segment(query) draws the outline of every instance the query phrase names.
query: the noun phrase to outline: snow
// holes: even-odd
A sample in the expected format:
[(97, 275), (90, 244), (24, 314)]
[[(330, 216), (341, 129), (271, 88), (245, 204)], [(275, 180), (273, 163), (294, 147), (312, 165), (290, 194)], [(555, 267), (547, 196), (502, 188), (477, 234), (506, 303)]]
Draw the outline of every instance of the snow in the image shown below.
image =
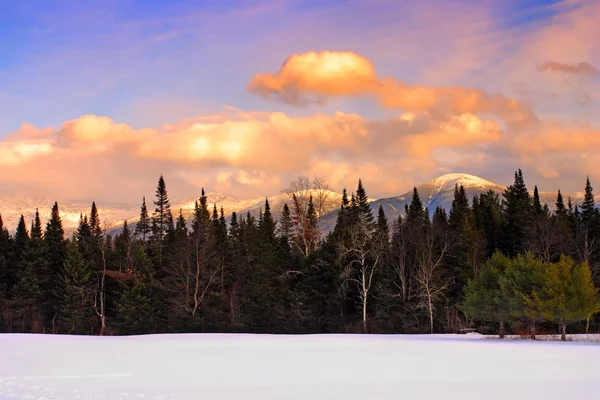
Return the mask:
[(91, 337), (0, 334), (0, 399), (247, 399), (442, 399), (562, 399), (567, 398), (598, 399), (596, 365), (600, 355), (600, 346), (594, 343), (511, 341), (490, 340), (480, 335), (394, 335), (382, 336), (334, 335), (295, 336), (245, 335), (155, 335), (131, 337)]

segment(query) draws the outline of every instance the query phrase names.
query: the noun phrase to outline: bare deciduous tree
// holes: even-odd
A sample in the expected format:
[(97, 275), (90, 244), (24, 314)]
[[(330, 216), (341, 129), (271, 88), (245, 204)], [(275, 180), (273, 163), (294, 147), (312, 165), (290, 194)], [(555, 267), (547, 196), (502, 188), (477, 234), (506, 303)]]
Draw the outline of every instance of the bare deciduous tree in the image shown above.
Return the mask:
[(447, 229), (443, 229), (434, 227), (429, 227), (421, 241), (420, 246), (418, 246), (416, 280), (418, 287), (419, 307), (426, 309), (429, 320), (429, 327), (430, 333), (433, 333), (434, 327), (435, 303), (444, 297), (449, 285), (449, 281), (442, 276), (442, 269), (444, 265), (445, 259), (448, 254), (452, 244), (451, 236)]
[[(324, 215), (328, 209), (330, 198), (332, 193), (331, 186), (325, 177), (314, 177), (312, 180), (307, 177), (302, 175), (290, 183), (288, 187), (283, 191), (289, 198), (291, 202), (291, 210), (294, 220), (295, 234), (295, 238), (294, 242), (297, 249), (306, 257), (314, 250), (321, 237), (321, 230), (319, 221), (320, 217)], [(309, 205), (311, 197), (316, 217), (316, 226), (311, 222), (308, 213)]]
[(380, 265), (384, 252), (383, 241), (378, 238), (373, 236), (367, 224), (359, 223), (354, 225), (350, 228), (349, 237), (347, 243), (340, 242), (338, 246), (338, 254), (339, 260), (345, 264), (342, 276), (343, 284), (352, 283), (356, 284), (359, 294), (362, 311), (362, 321), (364, 334), (368, 332), (368, 326), (367, 322), (368, 316), (367, 310), (369, 302), (372, 296), (371, 292), (373, 286), (374, 276)]
[(528, 238), (528, 248), (535, 254), (541, 258), (546, 262), (550, 262), (552, 258), (558, 255), (560, 237), (558, 234), (554, 221), (550, 217), (543, 216), (535, 218), (530, 227)]
[[(100, 335), (102, 336), (105, 334), (106, 330), (105, 287), (106, 274), (108, 267), (108, 252), (110, 249), (110, 242), (108, 233), (112, 227), (112, 223), (106, 222), (102, 226), (99, 234), (93, 237), (94, 243), (99, 252), (101, 267), (102, 269), (100, 273), (99, 280), (94, 299), (94, 308), (96, 313), (100, 320)], [(98, 299), (100, 303), (98, 306)]]

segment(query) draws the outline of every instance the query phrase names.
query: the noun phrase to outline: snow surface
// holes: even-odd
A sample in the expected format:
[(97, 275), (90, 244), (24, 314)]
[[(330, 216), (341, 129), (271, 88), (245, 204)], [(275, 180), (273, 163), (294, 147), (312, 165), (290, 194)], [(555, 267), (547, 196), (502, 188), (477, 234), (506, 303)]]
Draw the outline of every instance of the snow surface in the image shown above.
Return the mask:
[(0, 334), (0, 399), (325, 399), (488, 399), (599, 399), (596, 363), (600, 360), (600, 346), (594, 343), (485, 340), (482, 335), (434, 335), (370, 336), (348, 335), (286, 336), (254, 335), (155, 335), (131, 337), (91, 337)]

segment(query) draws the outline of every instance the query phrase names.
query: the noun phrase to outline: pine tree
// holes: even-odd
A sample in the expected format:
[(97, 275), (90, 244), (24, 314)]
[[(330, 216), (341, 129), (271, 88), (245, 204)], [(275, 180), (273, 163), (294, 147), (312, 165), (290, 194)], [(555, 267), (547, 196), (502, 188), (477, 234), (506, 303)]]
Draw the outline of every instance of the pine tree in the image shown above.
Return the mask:
[(140, 211), (140, 217), (135, 227), (135, 236), (141, 239), (144, 244), (152, 231), (151, 222), (148, 212), (146, 204), (145, 196), (144, 196)]
[(566, 208), (564, 204), (563, 197), (560, 190), (558, 190), (557, 199), (555, 205), (556, 208), (555, 213), (557, 216), (560, 215), (566, 215), (568, 210)]
[(157, 297), (157, 289), (151, 262), (145, 254), (142, 246), (137, 246), (135, 252), (135, 262), (141, 272), (141, 276), (123, 282), (123, 291), (117, 303), (117, 325), (122, 333), (127, 335), (151, 333), (156, 325), (160, 307)]
[(543, 211), (544, 211), (543, 207), (540, 200), (539, 193), (537, 186), (536, 184), (534, 188), (533, 203), (533, 207), (532, 211), (534, 217), (539, 217), (544, 215)]
[(91, 208), (89, 224), (92, 237), (97, 238), (102, 234), (102, 227), (97, 207), (96, 206), (95, 202), (93, 202)]
[(595, 238), (595, 231), (594, 231), (596, 220), (597, 222), (598, 211), (596, 207), (593, 191), (593, 188), (590, 182), (589, 177), (587, 177), (586, 182), (584, 200), (581, 206), (581, 219), (586, 230), (591, 237), (591, 238)]
[(590, 268), (587, 263), (575, 264), (571, 258), (562, 256), (558, 263), (547, 263), (540, 276), (540, 288), (525, 294), (524, 301), (527, 315), (534, 319), (550, 321), (559, 325), (561, 333), (561, 340), (566, 342), (566, 328), (568, 324), (588, 319), (600, 310), (600, 300), (598, 296), (598, 290), (594, 287)]
[(411, 222), (424, 223), (427, 219), (424, 207), (417, 189), (418, 188), (414, 187), (410, 205), (407, 205), (406, 211), (406, 215), (407, 221)]
[(466, 226), (466, 220), (471, 211), (469, 207), (469, 201), (464, 188), (463, 185), (458, 186), (457, 184), (454, 191), (454, 199), (453, 199), (449, 216), (449, 222), (451, 227), (456, 233), (460, 235), (464, 234)]
[(388, 243), (390, 239), (389, 231), (389, 227), (388, 220), (385, 214), (383, 207), (380, 205), (378, 209), (378, 216), (376, 225), (376, 229), (377, 235), (383, 243)]
[(76, 235), (77, 242), (78, 248), (81, 253), (85, 257), (89, 259), (91, 257), (92, 247), (92, 237), (91, 228), (88, 222), (87, 215), (80, 214), (80, 219)]
[(65, 243), (64, 232), (57, 202), (55, 202), (52, 208), (51, 217), (46, 226), (44, 236), (44, 240), (48, 253), (47, 261), (48, 273), (43, 289), (45, 296), (45, 315), (47, 320), (51, 325), (52, 332), (56, 329), (56, 317), (59, 310), (60, 299), (63, 297), (64, 289), (60, 278), (62, 273), (65, 257)]
[(18, 283), (20, 274), (20, 269), (26, 247), (26, 245), (30, 238), (23, 215), (22, 214), (17, 224), (17, 228), (11, 241), (11, 245), (9, 257), (5, 273), (5, 280), (6, 290), (9, 294), (17, 283)]
[(369, 204), (368, 197), (362, 183), (362, 179), (359, 179), (356, 194), (356, 200), (355, 198), (356, 205), (356, 209), (358, 217), (361, 222), (370, 226), (373, 224), (374, 218)]
[(279, 221), (279, 226), (278, 231), (279, 237), (289, 244), (291, 239), (294, 225), (292, 219), (290, 210), (286, 202), (283, 208), (281, 217)]
[(57, 319), (62, 331), (66, 333), (73, 334), (84, 333), (85, 329), (86, 321), (91, 319), (91, 313), (92, 307), (90, 289), (90, 281), (91, 271), (90, 266), (85, 260), (75, 245), (71, 243), (67, 243), (65, 247), (65, 258), (63, 268), (59, 279), (63, 288), (60, 299), (60, 306)]
[[(8, 297), (7, 288), (9, 277), (10, 258), (11, 248), (11, 238), (8, 230), (5, 228), (2, 217), (0, 214), (0, 302)], [(0, 324), (1, 322), (2, 316), (0, 316)]]
[(497, 252), (482, 266), (477, 277), (469, 281), (465, 290), (465, 301), (459, 306), (466, 315), (479, 321), (494, 322), (499, 324), (499, 332), (500, 338), (504, 338), (504, 333), (505, 323), (512, 321), (509, 305), (500, 285), (500, 281), (505, 271), (512, 262), (509, 258), (502, 254)]
[(170, 204), (164, 179), (161, 174), (156, 190), (156, 197), (154, 204), (156, 207), (152, 217), (152, 238), (154, 246), (156, 250), (157, 262), (160, 270), (162, 267), (167, 235), (173, 228), (173, 219), (170, 208)]
[(523, 177), (522, 171), (519, 169), (515, 174), (515, 179), (514, 184), (508, 187), (504, 193), (503, 207), (506, 223), (504, 230), (504, 250), (510, 257), (522, 253), (526, 250), (525, 246), (528, 228), (532, 218), (532, 200), (527, 190)]
[(42, 237), (42, 233), (41, 224), (38, 211), (36, 210), (35, 218), (32, 224), (31, 234), (30, 238), (26, 241), (19, 265), (19, 279), (12, 291), (12, 305), (16, 313), (21, 319), (23, 331), (40, 332), (43, 326), (42, 313), (41, 305), (43, 300), (41, 284), (42, 280), (46, 273), (46, 254)]

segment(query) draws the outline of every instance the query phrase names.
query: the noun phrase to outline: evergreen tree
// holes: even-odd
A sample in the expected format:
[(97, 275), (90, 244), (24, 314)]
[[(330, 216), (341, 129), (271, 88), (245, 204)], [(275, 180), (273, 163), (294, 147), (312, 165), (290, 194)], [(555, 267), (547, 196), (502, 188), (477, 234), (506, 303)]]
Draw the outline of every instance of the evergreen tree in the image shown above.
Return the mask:
[(135, 227), (135, 236), (141, 239), (144, 244), (152, 231), (152, 227), (146, 204), (145, 196), (144, 196), (140, 211), (140, 217)]
[(524, 295), (525, 312), (533, 319), (550, 321), (559, 325), (561, 333), (561, 340), (566, 341), (566, 328), (568, 324), (588, 319), (600, 310), (600, 300), (598, 296), (598, 290), (594, 287), (590, 268), (587, 263), (575, 264), (571, 258), (562, 256), (558, 263), (547, 263), (540, 276), (540, 288)]
[(525, 246), (528, 228), (532, 218), (532, 200), (527, 190), (523, 177), (522, 171), (519, 169), (515, 174), (515, 179), (514, 184), (508, 187), (504, 193), (503, 207), (506, 223), (504, 229), (504, 250), (510, 257), (525, 252)]
[(20, 317), (23, 331), (39, 332), (43, 329), (42, 311), (41, 306), (43, 301), (41, 284), (46, 272), (46, 257), (42, 234), (41, 224), (38, 211), (36, 210), (35, 218), (32, 224), (31, 234), (30, 238), (26, 241), (19, 265), (19, 279), (12, 291), (12, 305), (16, 314)]
[(23, 215), (20, 216), (11, 244), (10, 254), (5, 273), (5, 283), (7, 292), (10, 293), (15, 285), (18, 283), (20, 274), (20, 269), (27, 243), (30, 238)]
[(410, 205), (407, 206), (406, 212), (406, 218), (408, 222), (423, 223), (428, 219), (426, 215), (425, 209), (419, 195), (418, 191), (416, 187), (414, 187)]
[(43, 289), (45, 296), (45, 314), (47, 322), (50, 323), (52, 331), (56, 331), (56, 317), (59, 310), (60, 299), (64, 297), (64, 288), (61, 279), (65, 257), (65, 243), (64, 232), (57, 202), (55, 202), (52, 208), (51, 217), (46, 226), (44, 236), (44, 240), (47, 250), (47, 268), (48, 272)]
[(102, 225), (100, 219), (98, 210), (94, 201), (92, 203), (89, 222), (92, 237), (97, 238), (102, 234)]
[[(9, 273), (11, 249), (11, 238), (8, 230), (5, 228), (2, 217), (0, 214), (0, 303), (8, 297), (8, 291), (7, 286), (9, 279), (10, 273)], [(0, 326), (2, 321), (2, 315), (0, 315)]]
[(463, 185), (458, 186), (457, 184), (454, 191), (454, 199), (453, 199), (449, 216), (449, 222), (452, 229), (459, 235), (464, 234), (466, 227), (466, 220), (470, 212), (469, 201), (464, 188)]
[(581, 206), (581, 218), (584, 225), (588, 232), (592, 233), (593, 229), (593, 225), (595, 222), (598, 211), (597, 212), (593, 191), (590, 181), (588, 176), (586, 182), (584, 200)]
[(92, 234), (90, 225), (88, 221), (87, 215), (80, 214), (80, 219), (77, 231), (75, 236), (77, 241), (79, 251), (83, 255), (88, 259), (91, 258), (92, 246), (93, 246), (92, 239)]
[(155, 250), (156, 250), (157, 264), (161, 270), (162, 269), (167, 235), (173, 228), (173, 219), (170, 208), (170, 203), (168, 197), (166, 186), (163, 176), (161, 175), (158, 182), (156, 190), (156, 197), (154, 204), (156, 207), (152, 217), (152, 238)]
[(541, 203), (538, 189), (536, 184), (534, 188), (533, 205), (533, 215), (534, 217), (538, 217), (545, 216), (544, 209), (544, 208)]
[(63, 332), (71, 334), (85, 333), (86, 324), (91, 318), (90, 311), (92, 307), (90, 288), (90, 282), (91, 270), (89, 265), (78, 250), (76, 245), (68, 242), (65, 246), (65, 258), (63, 267), (59, 279), (63, 288), (58, 315), (58, 322)]
[(357, 188), (355, 201), (356, 205), (356, 209), (359, 220), (363, 223), (369, 225), (369, 226), (373, 224), (374, 218), (369, 204), (368, 197), (362, 183), (362, 179), (359, 179)]
[(153, 269), (150, 261), (144, 252), (143, 247), (137, 246), (135, 250), (135, 261), (141, 273), (133, 278), (122, 282), (123, 291), (117, 303), (117, 325), (123, 334), (130, 335), (144, 334), (153, 332), (157, 322), (157, 317), (160, 313), (160, 306), (156, 296), (157, 290)]
[(279, 225), (278, 232), (279, 236), (286, 242), (289, 244), (292, 236), (294, 226), (290, 210), (286, 202), (282, 211), (282, 215), (279, 221)]
[(567, 215), (568, 211), (564, 204), (563, 197), (560, 190), (558, 190), (557, 199), (555, 205), (555, 214), (558, 215)]
[(378, 209), (378, 216), (376, 225), (377, 229), (376, 228), (377, 235), (382, 241), (384, 243), (388, 243), (390, 239), (389, 231), (389, 227), (388, 220), (385, 214), (383, 207), (380, 205)]
[(480, 321), (491, 322), (499, 323), (499, 332), (500, 338), (504, 338), (504, 333), (505, 323), (512, 321), (509, 305), (500, 286), (500, 279), (512, 261), (507, 257), (501, 253), (497, 252), (483, 265), (479, 272), (478, 276), (474, 279), (469, 280), (465, 290), (465, 300), (460, 306), (461, 310), (470, 317)]

